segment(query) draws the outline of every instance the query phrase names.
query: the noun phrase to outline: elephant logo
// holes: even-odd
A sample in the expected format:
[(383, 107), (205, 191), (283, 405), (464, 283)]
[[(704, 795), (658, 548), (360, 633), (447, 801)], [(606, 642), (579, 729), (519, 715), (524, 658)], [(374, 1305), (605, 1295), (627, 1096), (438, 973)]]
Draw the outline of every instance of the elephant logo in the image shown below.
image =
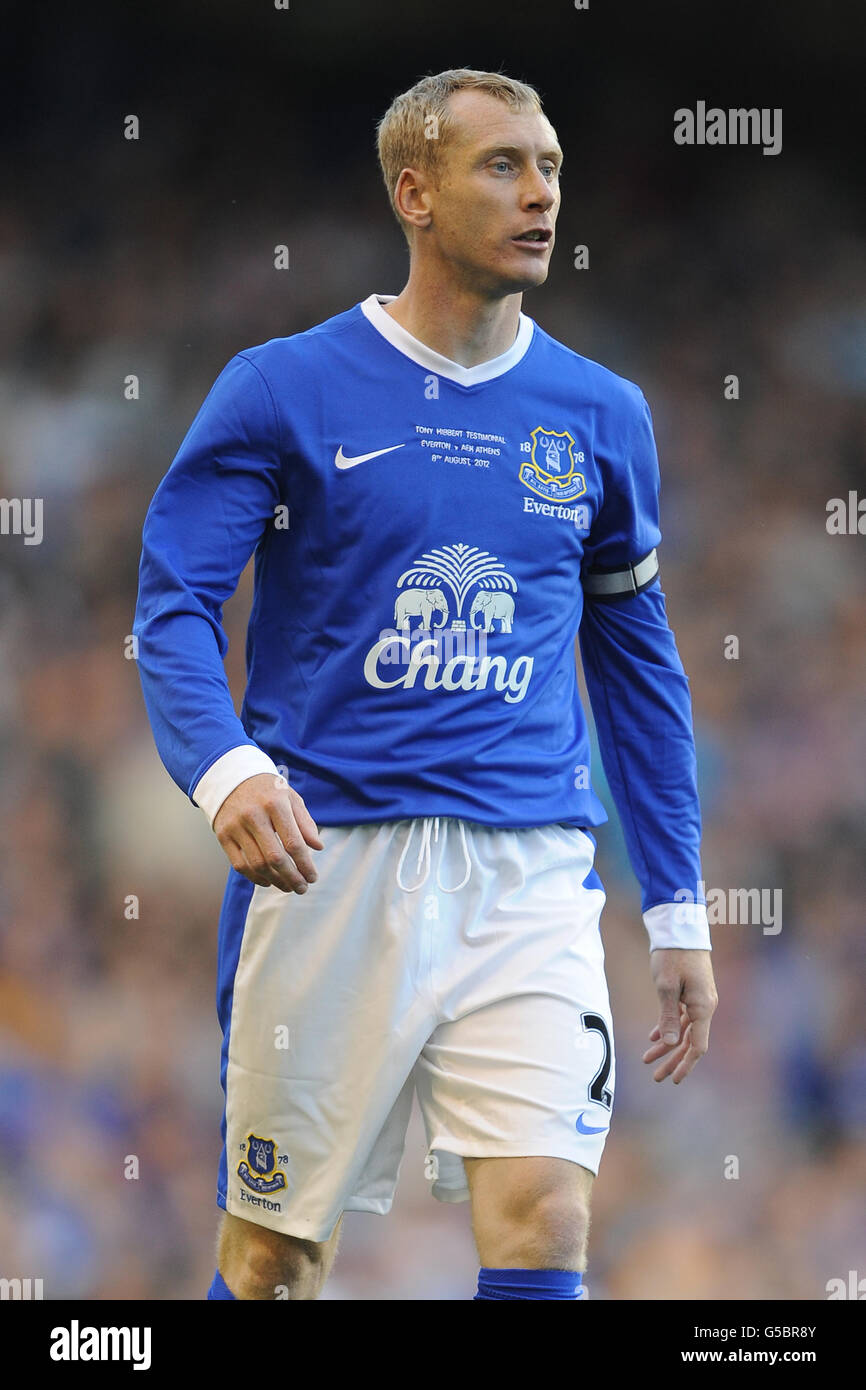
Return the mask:
[(411, 617), (421, 617), (421, 628), (428, 630), (433, 627), (433, 614), (437, 612), (442, 614), (441, 620), (436, 626), (444, 626), (448, 620), (449, 612), (447, 598), (440, 587), (406, 589), (397, 596), (394, 612), (394, 627), (409, 628)]
[[(425, 552), (412, 568), (403, 572), (396, 581), (400, 591), (395, 602), (394, 621), (396, 627), (407, 628), (411, 617), (418, 616), (425, 631), (432, 628), (434, 612), (443, 615), (436, 626), (442, 628), (451, 620), (452, 629), (465, 630), (464, 606), (471, 591), (477, 586), (482, 590), (473, 602), (469, 616), (469, 626), (475, 630), (491, 631), (494, 619), (500, 620), (500, 630), (510, 632), (514, 606), (511, 594), (517, 590), (517, 582), (495, 555), (462, 542)], [(453, 598), (453, 616), (445, 592), (447, 587)], [(474, 618), (480, 613), (484, 617), (484, 624), (476, 625)]]
[(555, 431), (538, 427), (531, 431), (531, 449), (529, 459), (521, 463), (519, 473), (520, 480), (524, 485), (545, 498), (561, 502), (571, 500), (584, 494), (587, 490), (585, 477), (577, 468), (578, 463), (582, 464), (585, 458), (583, 450), (574, 454), (575, 439), (568, 431)]
[(499, 620), (501, 632), (511, 632), (514, 609), (514, 599), (510, 593), (504, 591), (482, 590), (476, 594), (471, 607), (469, 617), (470, 628), (476, 629), (475, 617), (480, 614), (483, 620), (483, 630), (487, 632), (492, 631), (494, 620)]

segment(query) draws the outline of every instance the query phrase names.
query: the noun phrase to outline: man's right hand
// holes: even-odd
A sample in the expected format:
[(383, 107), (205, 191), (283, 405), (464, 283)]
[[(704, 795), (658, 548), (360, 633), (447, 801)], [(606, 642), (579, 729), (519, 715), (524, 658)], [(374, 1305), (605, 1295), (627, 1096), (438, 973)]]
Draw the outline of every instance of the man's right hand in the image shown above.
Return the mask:
[(286, 892), (306, 893), (308, 885), (316, 881), (317, 875), (310, 849), (324, 849), (315, 824), (301, 797), (284, 778), (265, 772), (246, 779), (223, 802), (213, 823), (214, 832), (233, 867), (252, 882), (260, 886), (275, 886)]

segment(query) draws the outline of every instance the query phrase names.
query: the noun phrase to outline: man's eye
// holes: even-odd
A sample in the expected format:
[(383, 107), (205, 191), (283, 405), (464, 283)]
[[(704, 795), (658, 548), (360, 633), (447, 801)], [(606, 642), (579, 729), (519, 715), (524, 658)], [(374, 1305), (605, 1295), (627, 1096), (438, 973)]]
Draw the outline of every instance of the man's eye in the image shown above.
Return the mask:
[(496, 160), (493, 166), (495, 169), (507, 171), (511, 166), (509, 161), (503, 160)]

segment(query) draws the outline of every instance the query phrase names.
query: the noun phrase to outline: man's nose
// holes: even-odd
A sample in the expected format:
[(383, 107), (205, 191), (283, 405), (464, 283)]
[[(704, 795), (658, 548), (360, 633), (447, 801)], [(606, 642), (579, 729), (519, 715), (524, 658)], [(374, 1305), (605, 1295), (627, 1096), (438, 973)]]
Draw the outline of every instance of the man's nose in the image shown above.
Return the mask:
[(534, 175), (530, 175), (530, 179), (525, 194), (525, 207), (537, 207), (545, 211), (552, 207), (556, 200), (556, 192), (555, 187), (540, 171), (536, 171)]

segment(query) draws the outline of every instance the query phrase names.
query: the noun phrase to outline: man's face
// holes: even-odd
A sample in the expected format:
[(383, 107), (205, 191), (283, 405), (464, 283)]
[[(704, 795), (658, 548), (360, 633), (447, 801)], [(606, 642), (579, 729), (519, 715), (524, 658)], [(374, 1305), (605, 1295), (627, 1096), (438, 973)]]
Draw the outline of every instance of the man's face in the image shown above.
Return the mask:
[(542, 284), (547, 276), (560, 200), (559, 177), (562, 154), (552, 127), (544, 115), (532, 111), (515, 112), (503, 102), (479, 91), (460, 91), (449, 99), (453, 122), (447, 144), (442, 148), (435, 181), (424, 179), (433, 220), (426, 235), (434, 239), (438, 256), (453, 267), (457, 281), (495, 297), (518, 292)]

